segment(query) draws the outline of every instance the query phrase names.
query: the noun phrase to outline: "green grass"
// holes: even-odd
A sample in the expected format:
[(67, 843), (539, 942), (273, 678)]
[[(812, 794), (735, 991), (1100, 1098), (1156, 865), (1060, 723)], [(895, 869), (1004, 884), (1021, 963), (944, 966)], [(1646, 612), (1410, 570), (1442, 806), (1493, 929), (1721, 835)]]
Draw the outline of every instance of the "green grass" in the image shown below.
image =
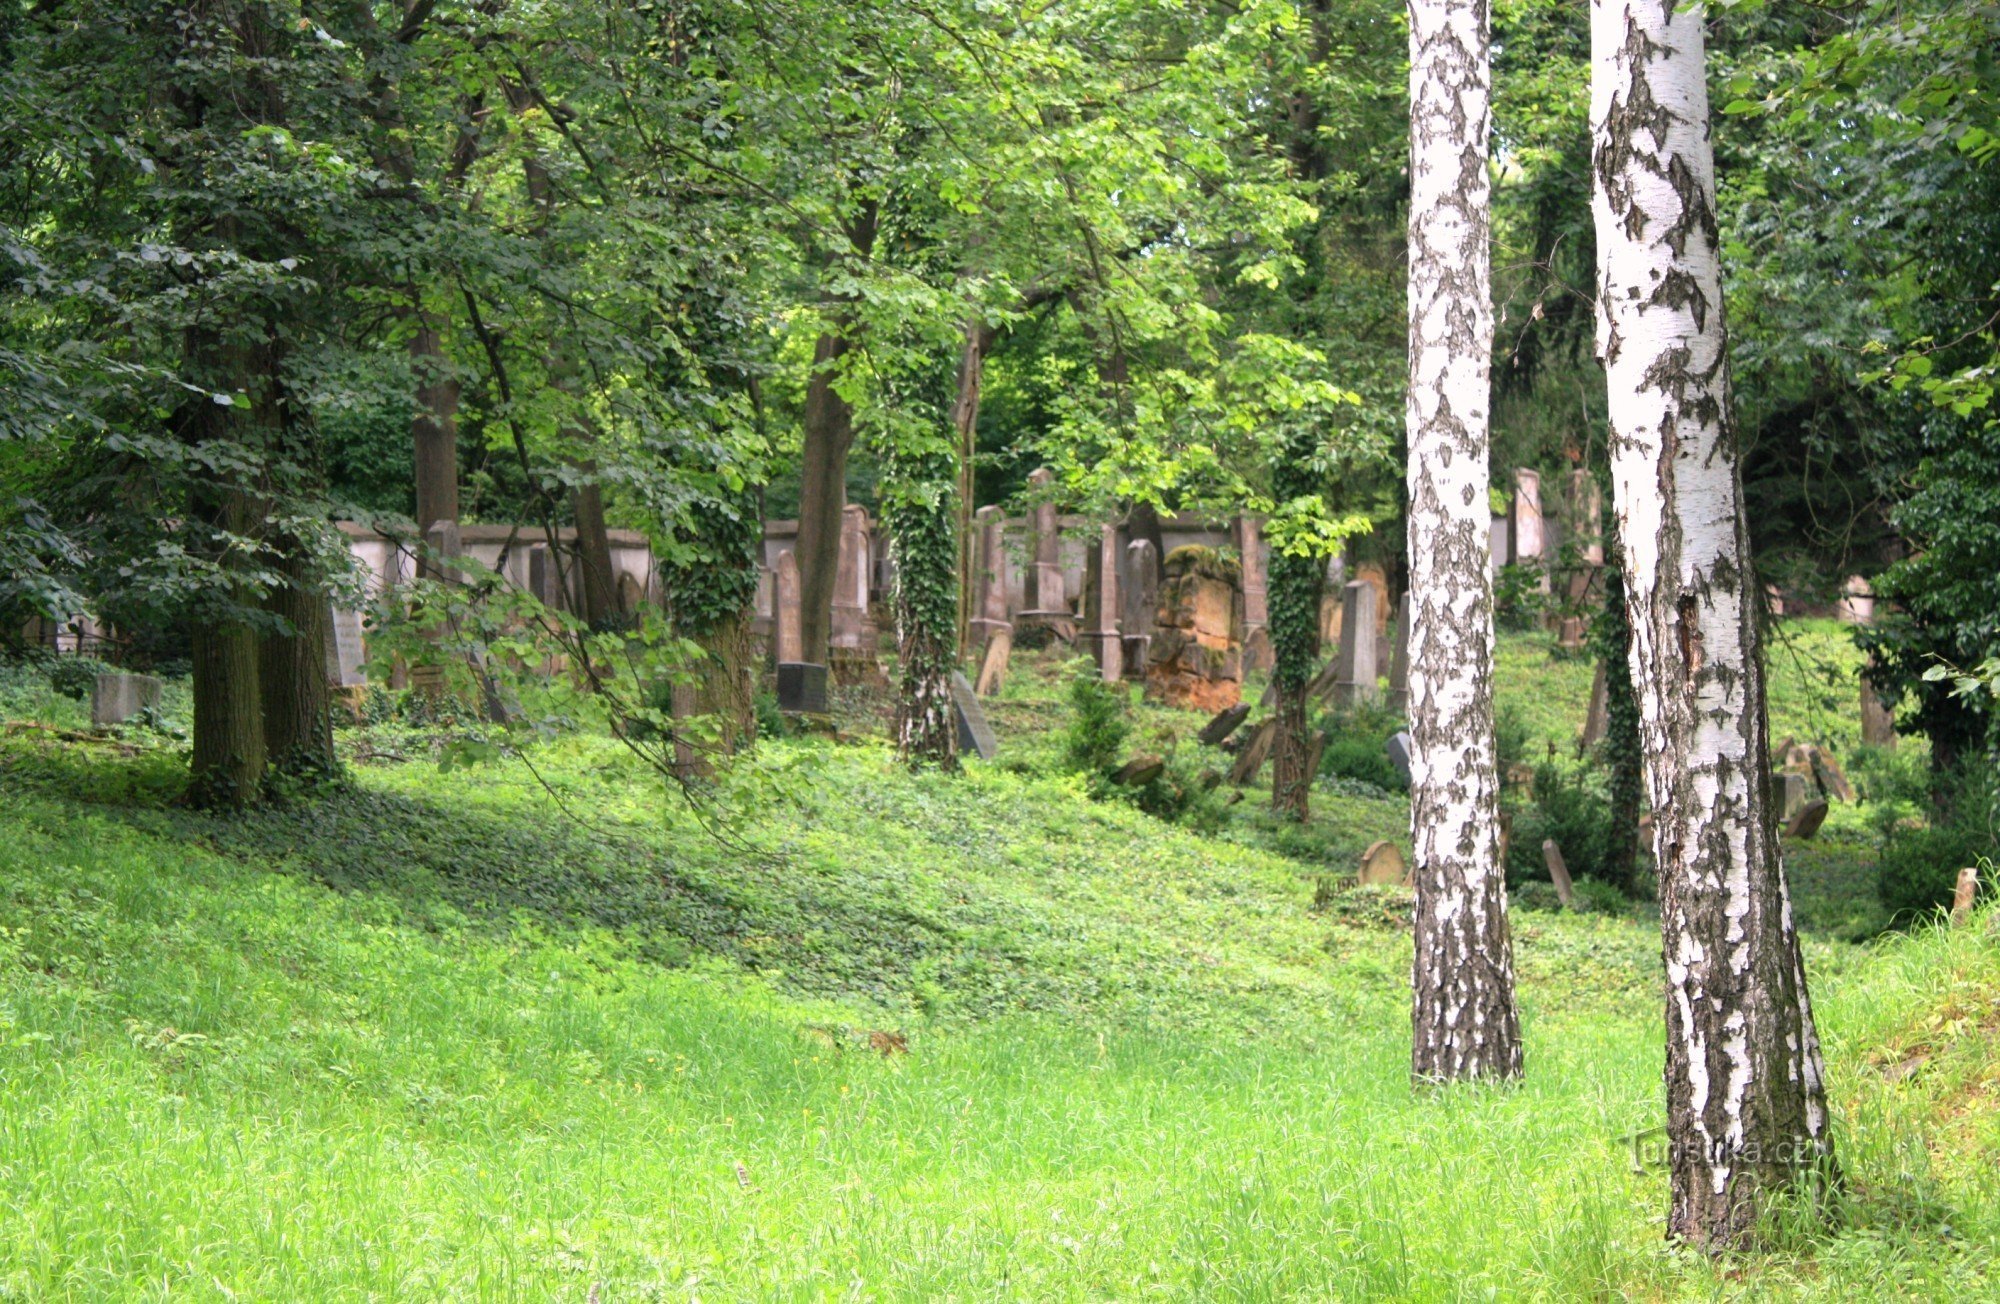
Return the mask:
[[(1058, 712), (1030, 675), (997, 712), (1010, 749), (957, 781), (904, 775), (878, 745), (783, 744), (767, 750), (787, 797), (713, 840), (605, 743), (572, 738), (538, 752), (539, 781), (518, 766), (439, 773), (427, 734), (384, 728), (345, 736), (361, 762), (352, 792), (231, 822), (174, 809), (180, 761), (172, 742), (133, 735), (125, 749), (21, 733), (0, 744), (0, 1299), (736, 1299), (1983, 1298), (1994, 1292), (2000, 1224), (2000, 956), (1990, 927), (1809, 948), (1851, 1190), (1841, 1229), (1718, 1266), (1662, 1245), (1663, 1178), (1632, 1173), (1620, 1138), (1660, 1117), (1657, 934), (1640, 918), (1522, 912), (1515, 923), (1530, 1071), (1520, 1088), (1413, 1093), (1407, 1079), (1407, 896), (1357, 888), (1310, 908), (1324, 849), (1401, 825), (1401, 802), (1316, 795), (1331, 841), (1293, 848), (1245, 802), (1219, 837), (1173, 828), (1034, 768)], [(871, 1031), (903, 1037), (909, 1053), (876, 1054)]]

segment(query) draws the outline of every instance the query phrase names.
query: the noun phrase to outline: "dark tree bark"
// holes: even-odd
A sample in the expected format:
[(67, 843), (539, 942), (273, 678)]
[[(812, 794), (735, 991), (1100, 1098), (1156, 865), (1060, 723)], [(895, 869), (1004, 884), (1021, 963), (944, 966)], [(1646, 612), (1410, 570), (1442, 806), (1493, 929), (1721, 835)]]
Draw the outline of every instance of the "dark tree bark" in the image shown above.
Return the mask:
[[(1268, 631), (1274, 656), (1273, 681), (1277, 691), (1276, 725), (1273, 743), (1273, 808), (1301, 820), (1307, 819), (1315, 758), (1310, 736), (1308, 690), (1319, 654), (1319, 608), (1325, 580), (1326, 557), (1318, 554), (1293, 555), (1275, 549), (1270, 563)], [(1285, 503), (1321, 489), (1310, 469), (1314, 439), (1302, 434), (1281, 450), (1272, 470), (1273, 497)]]
[(1409, 228), (1408, 545), (1411, 601), (1409, 688), (1415, 940), (1413, 974), (1413, 1077), (1423, 1082), (1520, 1076), (1522, 1053), (1499, 839), (1498, 788), (1492, 685), (1495, 645), (1487, 535), (1489, 373), (1493, 326), (1490, 292), (1488, 143), (1490, 78), (1485, 0), (1412, 0), (1410, 7), (1411, 198)]
[(332, 734), (330, 689), (324, 649), (329, 636), (327, 600), (298, 539), (281, 537), (273, 541), (281, 553), (277, 568), (282, 579), (266, 599), (265, 610), (283, 626), (263, 634), (258, 655), (260, 693), (269, 765), (273, 771), (311, 779), (328, 778), (339, 772)]

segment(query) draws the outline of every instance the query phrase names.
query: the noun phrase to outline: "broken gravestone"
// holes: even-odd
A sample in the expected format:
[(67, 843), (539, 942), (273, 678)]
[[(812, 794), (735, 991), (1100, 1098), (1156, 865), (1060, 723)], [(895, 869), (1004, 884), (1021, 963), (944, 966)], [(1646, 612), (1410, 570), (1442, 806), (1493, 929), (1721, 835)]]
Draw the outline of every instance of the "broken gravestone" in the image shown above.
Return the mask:
[(1270, 753), (1275, 737), (1276, 719), (1267, 719), (1255, 728), (1246, 738), (1228, 777), (1231, 784), (1241, 787), (1253, 781)]
[(1001, 626), (988, 637), (982, 656), (975, 687), (979, 696), (989, 697), (999, 692), (1003, 684), (1011, 656), (1012, 640), (1011, 627)]
[(1781, 825), (1791, 820), (1803, 809), (1810, 799), (1809, 786), (1804, 776), (1796, 773), (1784, 772), (1776, 776), (1777, 788), (1777, 820)]
[(1357, 880), (1362, 885), (1380, 885), (1409, 886), (1409, 875), (1407, 865), (1399, 848), (1391, 841), (1381, 840), (1370, 845), (1363, 854)]
[(971, 752), (983, 760), (991, 760), (997, 754), (997, 740), (985, 716), (972, 685), (961, 672), (954, 672), (950, 681), (958, 734), (958, 744), (961, 752)]
[(97, 674), (93, 682), (91, 702), (92, 722), (97, 728), (125, 723), (147, 710), (156, 710), (160, 704), (162, 682), (153, 676), (113, 672)]
[(1217, 713), (1197, 735), (1198, 741), (1205, 745), (1218, 745), (1239, 727), (1252, 711), (1248, 703), (1238, 703)]
[(1157, 755), (1140, 755), (1131, 759), (1113, 775), (1113, 782), (1126, 787), (1141, 787), (1159, 777), (1164, 770), (1165, 760)]
[(1783, 831), (1785, 837), (1798, 840), (1811, 840), (1817, 833), (1825, 820), (1829, 807), (1825, 800), (1814, 800), (1802, 807), (1786, 825)]

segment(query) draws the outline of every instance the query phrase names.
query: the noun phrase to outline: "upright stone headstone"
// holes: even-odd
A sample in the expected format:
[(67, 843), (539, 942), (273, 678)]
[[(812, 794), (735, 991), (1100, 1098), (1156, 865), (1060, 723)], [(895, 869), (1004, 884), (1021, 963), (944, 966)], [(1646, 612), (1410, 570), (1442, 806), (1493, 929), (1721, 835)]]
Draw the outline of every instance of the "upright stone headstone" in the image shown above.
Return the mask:
[(1389, 661), (1388, 706), (1400, 714), (1408, 709), (1409, 646), (1411, 611), (1411, 598), (1407, 590), (1399, 600), (1393, 640)]
[(982, 697), (991, 696), (999, 692), (1004, 683), (1011, 655), (1012, 633), (1010, 626), (1002, 626), (988, 639), (982, 652), (977, 681), (975, 685), (977, 694)]
[(1489, 533), (1489, 548), (1491, 571), (1497, 576), (1501, 568), (1511, 560), (1511, 535), (1508, 516), (1495, 515), (1490, 518)]
[(864, 507), (849, 503), (842, 512), (834, 593), (832, 599), (830, 646), (844, 653), (871, 654), (869, 623), (869, 545), (870, 519)]
[(1844, 582), (1841, 597), (1837, 606), (1838, 618), (1847, 623), (1866, 626), (1872, 624), (1875, 604), (1872, 586), (1864, 576), (1850, 575)]
[(1792, 772), (1782, 772), (1775, 777), (1777, 815), (1780, 828), (1789, 823), (1807, 804), (1810, 799), (1810, 788), (1805, 776)]
[(776, 685), (779, 710), (790, 713), (823, 714), (827, 711), (828, 667), (814, 663), (782, 662), (777, 665)]
[(1103, 525), (1088, 556), (1083, 627), (1079, 633), (1080, 641), (1096, 662), (1103, 680), (1110, 683), (1121, 678), (1123, 671), (1123, 645), (1117, 622), (1119, 602), (1118, 581), (1120, 562), (1116, 526)]
[(1608, 702), (1607, 675), (1605, 666), (1600, 660), (1595, 670), (1581, 743), (1583, 749), (1588, 750), (1604, 738), (1608, 729)]
[(1373, 699), (1377, 692), (1375, 587), (1364, 579), (1347, 583), (1343, 591), (1342, 636), (1336, 658), (1335, 701), (1345, 704), (1355, 704)]
[(774, 612), (775, 632), (774, 657), (777, 664), (794, 664), (803, 662), (802, 605), (800, 578), (794, 551), (789, 548), (779, 555), (775, 569), (775, 605)]
[(1029, 515), (1029, 562), (1024, 585), (1025, 607), (1021, 615), (1032, 623), (1067, 625), (1071, 619), (1060, 557), (1061, 543), (1056, 506), (1053, 500), (1054, 475), (1048, 468), (1039, 468), (1029, 475), (1028, 482), (1035, 499)]
[(1388, 739), (1385, 744), (1385, 752), (1388, 760), (1392, 766), (1402, 777), (1406, 785), (1411, 781), (1411, 769), (1412, 737), (1407, 731), (1399, 731)]
[(147, 710), (157, 710), (161, 699), (162, 682), (153, 676), (115, 672), (98, 673), (93, 680), (91, 702), (92, 724), (99, 728), (125, 723)]
[(1545, 839), (1542, 844), (1545, 863), (1561, 904), (1566, 908), (1574, 909), (1575, 901), (1572, 880), (1559, 846), (1554, 839)]
[(973, 687), (959, 671), (952, 674), (951, 687), (960, 751), (975, 754), (983, 760), (991, 760), (997, 753), (997, 741)]
[(1393, 843), (1386, 840), (1379, 840), (1368, 847), (1363, 854), (1357, 880), (1360, 885), (1393, 886), (1408, 886), (1410, 882), (1408, 868), (1400, 849)]
[(1262, 518), (1239, 514), (1231, 523), (1232, 544), (1238, 553), (1242, 572), (1243, 642), (1246, 670), (1268, 671), (1274, 664), (1274, 655), (1269, 635), (1268, 580), (1262, 533)]
[(1862, 741), (1871, 746), (1894, 747), (1896, 740), (1893, 713), (1883, 701), (1864, 671), (1860, 679), (1859, 702)]
[(1952, 928), (1960, 928), (1969, 923), (1977, 896), (1979, 872), (1977, 867), (1969, 866), (1960, 868), (1955, 884), (1953, 902), (1949, 916), (1949, 923)]
[(325, 638), (325, 661), (328, 684), (344, 688), (357, 687), (367, 683), (364, 671), (363, 621), (360, 613), (329, 604)]
[(552, 555), (546, 543), (531, 544), (528, 550), (528, 585), (530, 593), (547, 607), (559, 610), (566, 608), (556, 558)]
[(979, 508), (974, 515), (978, 552), (973, 601), (973, 616), (969, 623), (970, 638), (975, 646), (982, 646), (1002, 630), (1012, 631), (1007, 610), (1008, 569), (1004, 543), (1004, 513), (998, 505)]
[(1128, 543), (1120, 594), (1121, 627), (1125, 676), (1129, 678), (1142, 678), (1148, 663), (1153, 629), (1158, 610), (1159, 568), (1154, 546), (1149, 540), (1141, 539)]
[(419, 575), (424, 578), (439, 579), (459, 579), (460, 575), (451, 560), (464, 555), (461, 529), (457, 521), (437, 521), (424, 535), (424, 554), (419, 567)]

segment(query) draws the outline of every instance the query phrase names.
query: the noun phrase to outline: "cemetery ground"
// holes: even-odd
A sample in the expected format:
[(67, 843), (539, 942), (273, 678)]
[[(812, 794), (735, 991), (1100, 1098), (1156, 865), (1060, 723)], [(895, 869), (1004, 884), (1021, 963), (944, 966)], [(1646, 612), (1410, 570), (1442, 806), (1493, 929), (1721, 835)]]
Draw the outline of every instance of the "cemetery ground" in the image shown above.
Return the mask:
[[(719, 798), (757, 811), (707, 831), (607, 739), (565, 737), (520, 763), (441, 771), (433, 756), (444, 730), (390, 722), (342, 731), (350, 789), (229, 819), (178, 810), (185, 685), (168, 684), (160, 729), (91, 735), (86, 708), (15, 679), (0, 685), (0, 1298), (909, 1299), (1992, 1298), (2000, 1233), (2000, 917), (1889, 934), (1869, 876), (1899, 758), (1864, 755), (1825, 667), (1850, 654), (1837, 627), (1796, 622), (1772, 645), (1772, 736), (1828, 743), (1860, 777), (1864, 802), (1838, 805), (1818, 839), (1786, 848), (1832, 1083), (1846, 1188), (1831, 1230), (1801, 1217), (1766, 1254), (1717, 1262), (1667, 1249), (1661, 1234), (1666, 1182), (1642, 1136), (1662, 1120), (1658, 936), (1646, 904), (1589, 893), (1577, 912), (1523, 887), (1513, 919), (1529, 1068), (1518, 1088), (1414, 1092), (1408, 1080), (1408, 893), (1341, 883), (1369, 842), (1406, 837), (1403, 798), (1360, 776), (1324, 778), (1306, 827), (1272, 822), (1261, 788), (1165, 822), (1060, 770), (1064, 673), (1022, 657), (991, 710), (1002, 752), (956, 779), (908, 775), (879, 741), (875, 700), (841, 695), (845, 740), (773, 741)], [(1500, 696), (1524, 762), (1572, 756), (1592, 670), (1531, 634), (1503, 638)], [(1175, 774), (1228, 763), (1192, 738), (1203, 717), (1139, 707), (1128, 751), (1173, 751)]]

